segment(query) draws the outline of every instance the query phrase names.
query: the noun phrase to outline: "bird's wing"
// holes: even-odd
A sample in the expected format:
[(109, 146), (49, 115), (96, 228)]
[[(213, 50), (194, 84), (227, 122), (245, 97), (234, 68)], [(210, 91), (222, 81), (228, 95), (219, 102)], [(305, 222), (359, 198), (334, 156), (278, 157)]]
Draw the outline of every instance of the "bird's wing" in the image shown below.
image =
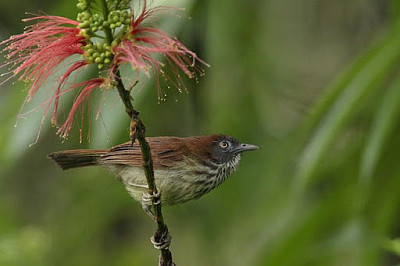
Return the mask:
[(136, 166), (141, 166), (142, 164), (140, 147), (136, 142), (132, 145), (131, 141), (126, 143), (113, 147), (107, 153), (101, 156), (97, 161), (101, 164), (118, 164)]
[[(154, 169), (160, 169), (165, 167), (169, 167), (173, 166), (175, 162), (183, 160), (185, 156), (186, 148), (180, 144), (179, 138), (171, 137), (159, 137), (155, 138), (146, 138), (150, 146), (152, 155)], [(104, 164), (118, 164), (134, 166), (142, 166), (142, 155), (140, 147), (137, 141), (132, 145), (131, 141), (123, 144), (116, 146), (110, 149), (109, 152), (103, 155), (98, 159), (99, 163)]]

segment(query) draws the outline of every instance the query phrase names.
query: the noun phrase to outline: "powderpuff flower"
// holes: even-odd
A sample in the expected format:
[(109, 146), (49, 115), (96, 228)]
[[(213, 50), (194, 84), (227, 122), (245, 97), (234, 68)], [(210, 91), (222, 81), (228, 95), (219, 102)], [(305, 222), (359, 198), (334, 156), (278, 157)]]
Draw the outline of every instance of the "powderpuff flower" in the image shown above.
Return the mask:
[[(65, 138), (72, 127), (74, 115), (81, 108), (83, 118), (86, 103), (96, 88), (109, 87), (114, 87), (117, 80), (121, 79), (119, 70), (122, 65), (127, 64), (134, 69), (138, 79), (139, 73), (143, 73), (149, 78), (154, 78), (158, 89), (159, 98), (163, 97), (160, 82), (165, 82), (167, 87), (176, 87), (180, 91), (185, 88), (182, 81), (181, 72), (189, 78), (197, 78), (197, 75), (203, 75), (203, 71), (197, 63), (209, 66), (179, 41), (165, 33), (151, 22), (155, 14), (169, 9), (169, 7), (159, 6), (148, 9), (146, 0), (142, 0), (142, 8), (138, 15), (131, 8), (128, 1), (105, 1), (106, 7), (102, 5), (103, 15), (96, 13), (95, 6), (81, 1), (78, 6), (82, 10), (77, 17), (77, 21), (62, 17), (45, 15), (32, 17), (23, 21), (32, 23), (22, 34), (16, 35), (0, 43), (8, 59), (5, 64), (0, 67), (9, 67), (12, 71), (6, 74), (10, 75), (2, 84), (10, 78), (17, 77), (30, 85), (26, 102), (30, 101), (41, 87), (52, 78), (51, 96), (38, 107), (44, 107), (42, 124), (52, 108), (51, 123), (58, 126), (57, 116), (59, 108), (60, 97), (71, 91), (76, 91), (76, 96), (66, 119), (56, 133)], [(71, 77), (88, 65), (96, 65), (100, 72), (99, 77), (76, 84)], [(61, 65), (67, 58), (78, 55), (61, 73)], [(168, 76), (164, 71), (166, 65), (173, 74)], [(82, 125), (80, 133), (82, 140)]]
[[(142, 10), (137, 16), (133, 15), (130, 26), (130, 32), (121, 38), (121, 43), (113, 47), (114, 59), (114, 67), (124, 64), (129, 64), (133, 69), (154, 77), (157, 85), (159, 98), (162, 98), (160, 79), (162, 77), (168, 87), (174, 87), (181, 91), (184, 86), (179, 72), (182, 71), (188, 78), (195, 78), (197, 74), (203, 75), (204, 70), (195, 64), (198, 62), (206, 66), (210, 66), (200, 59), (195, 53), (191, 51), (175, 38), (171, 37), (159, 28), (148, 25), (148, 21), (152, 19), (153, 15), (165, 11), (169, 7), (161, 6), (152, 8), (148, 8), (145, 0), (144, 0)], [(173, 75), (166, 75), (163, 69), (164, 66), (168, 66)]]
[[(43, 15), (30, 18), (23, 20), (26, 22), (36, 22), (27, 27), (24, 33), (12, 36), (8, 39), (0, 43), (0, 46), (5, 45), (3, 52), (7, 53), (7, 62), (0, 67), (9, 67), (14, 71), (9, 73), (10, 75), (3, 83), (12, 77), (16, 77), (30, 84), (28, 94), (27, 101), (30, 101), (35, 95), (39, 89), (50, 76), (54, 75), (58, 66), (66, 59), (74, 55), (83, 55), (85, 51), (81, 48), (86, 44), (84, 37), (79, 34), (78, 22), (64, 17)], [(75, 85), (64, 88), (71, 74), (87, 65), (85, 59), (74, 63), (67, 69), (53, 88), (53, 96), (42, 104), (48, 106), (44, 109), (42, 122), (47, 115), (52, 104), (53, 106), (52, 124), (57, 125), (57, 114), (59, 99), (61, 95), (73, 89), (81, 88), (81, 91), (75, 100), (67, 119), (64, 124), (58, 131), (61, 136), (66, 137), (71, 125), (73, 116), (77, 108), (78, 103), (83, 103), (85, 99), (89, 96), (93, 88), (101, 85), (98, 79)]]
[(0, 43), (0, 45), (7, 45), (3, 52), (9, 52), (7, 56), (8, 60), (4, 66), (12, 65), (13, 70), (13, 76), (19, 76), (19, 79), (28, 82), (32, 82), (28, 94), (28, 100), (32, 99), (38, 90), (49, 76), (53, 74), (56, 68), (67, 58), (75, 54), (82, 54), (85, 52), (80, 48), (84, 43), (84, 38), (79, 35), (78, 22), (66, 18), (54, 16), (38, 16), (22, 20), (25, 22), (37, 21), (37, 23), (29, 26), (25, 32), (21, 34), (12, 36), (8, 39)]
[[(103, 78), (95, 78), (93, 79), (76, 84), (72, 85), (69, 89), (64, 91), (65, 92), (72, 89), (81, 88), (81, 90), (79, 94), (76, 98), (72, 106), (68, 116), (66, 120), (62, 126), (58, 129), (57, 134), (65, 138), (66, 138), (70, 129), (71, 129), (73, 120), (75, 113), (80, 106), (81, 110), (81, 124), (83, 126), (83, 120), (85, 107), (85, 103), (89, 98), (94, 89), (101, 87), (105, 81)], [(81, 125), (80, 131), (80, 138), (82, 141), (82, 127)]]

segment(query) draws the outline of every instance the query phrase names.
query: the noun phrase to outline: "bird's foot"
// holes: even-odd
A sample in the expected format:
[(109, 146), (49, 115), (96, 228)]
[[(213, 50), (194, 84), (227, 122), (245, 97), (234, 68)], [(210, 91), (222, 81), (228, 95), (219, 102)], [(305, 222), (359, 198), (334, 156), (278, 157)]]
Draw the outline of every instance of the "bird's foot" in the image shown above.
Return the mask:
[(169, 245), (170, 247), (172, 237), (170, 235), (167, 227), (165, 227), (162, 231), (158, 230), (156, 231), (155, 235), (151, 237), (151, 241), (155, 248), (159, 250), (164, 249), (169, 249)]
[(153, 193), (151, 194), (147, 192), (142, 194), (142, 202), (145, 202), (145, 204), (150, 205), (156, 205), (160, 204), (161, 200), (161, 195), (159, 191), (155, 192), (157, 193)]
[(141, 204), (143, 209), (151, 218), (153, 220), (156, 222), (157, 220), (154, 213), (153, 214), (152, 208), (153, 204), (156, 205), (160, 204), (161, 202), (161, 196), (159, 190), (157, 193), (153, 194), (147, 193), (149, 192), (143, 193)]

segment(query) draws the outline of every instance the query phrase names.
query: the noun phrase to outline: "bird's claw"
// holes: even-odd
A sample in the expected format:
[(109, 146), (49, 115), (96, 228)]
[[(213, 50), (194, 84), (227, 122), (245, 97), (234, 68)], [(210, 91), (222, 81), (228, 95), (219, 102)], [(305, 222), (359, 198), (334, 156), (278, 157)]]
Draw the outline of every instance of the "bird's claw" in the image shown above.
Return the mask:
[(142, 202), (141, 202), (143, 210), (152, 218), (152, 220), (156, 221), (156, 218), (151, 208), (153, 204), (156, 205), (160, 204), (161, 202), (161, 195), (159, 191), (156, 192), (158, 193), (155, 193), (151, 194), (147, 192), (143, 193), (142, 198)]
[(157, 193), (153, 193), (151, 194), (147, 192), (143, 193), (142, 197), (142, 201), (147, 204), (150, 205), (155, 204), (153, 205), (157, 205), (161, 203), (161, 199), (160, 195), (161, 195), (159, 191), (155, 192)]
[(159, 250), (164, 249), (168, 249), (171, 243), (171, 240), (172, 238), (169, 233), (168, 230), (166, 230), (160, 235), (158, 240), (157, 241), (155, 236), (150, 237), (152, 238), (150, 239), (155, 248)]

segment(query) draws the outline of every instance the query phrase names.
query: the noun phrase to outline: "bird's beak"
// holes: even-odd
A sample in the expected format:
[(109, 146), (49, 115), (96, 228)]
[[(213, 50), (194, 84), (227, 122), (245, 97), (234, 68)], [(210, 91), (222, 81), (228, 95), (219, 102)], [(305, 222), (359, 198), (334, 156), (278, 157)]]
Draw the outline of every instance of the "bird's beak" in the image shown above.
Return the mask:
[(236, 152), (241, 152), (255, 150), (259, 149), (261, 148), (255, 145), (243, 143), (242, 143), (236, 148)]

